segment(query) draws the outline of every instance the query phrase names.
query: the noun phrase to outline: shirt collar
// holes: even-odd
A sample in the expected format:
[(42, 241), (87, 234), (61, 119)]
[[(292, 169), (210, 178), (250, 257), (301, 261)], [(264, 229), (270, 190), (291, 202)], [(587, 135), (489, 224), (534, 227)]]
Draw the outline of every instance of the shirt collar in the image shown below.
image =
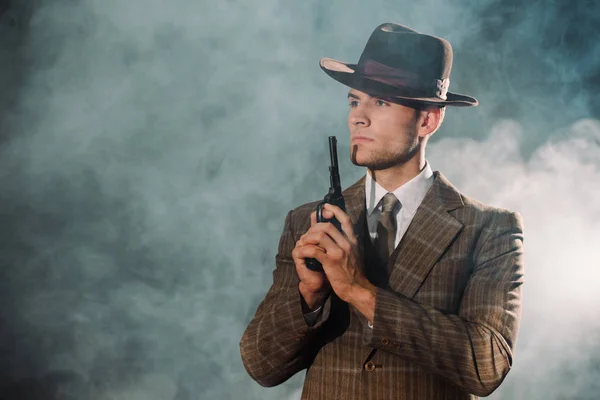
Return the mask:
[[(420, 173), (409, 181), (397, 188), (393, 192), (402, 205), (402, 209), (410, 214), (414, 213), (422, 201), (433, 182), (433, 173), (428, 161)], [(384, 195), (389, 192), (373, 180), (369, 172), (367, 171), (365, 182), (365, 190), (367, 210), (369, 217), (376, 208), (380, 208), (379, 204)]]

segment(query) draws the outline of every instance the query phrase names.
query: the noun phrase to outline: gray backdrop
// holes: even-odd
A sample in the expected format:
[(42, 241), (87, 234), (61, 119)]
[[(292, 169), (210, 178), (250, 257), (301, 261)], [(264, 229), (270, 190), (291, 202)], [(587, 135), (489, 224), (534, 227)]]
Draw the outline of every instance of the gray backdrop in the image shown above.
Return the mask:
[(381, 22), (397, 22), (451, 40), (456, 54), (450, 90), (475, 96), (482, 104), (474, 109), (449, 109), (443, 127), (430, 141), (427, 157), (434, 170), (441, 170), (461, 191), (481, 201), (521, 212), (525, 222), (526, 277), (522, 325), (513, 368), (493, 399), (593, 399), (600, 390), (600, 323), (597, 312), (600, 305), (600, 8), (597, 1), (402, 1), (152, 0), (84, 0), (2, 1), (0, 8), (0, 330), (0, 398), (136, 400), (233, 399), (299, 399), (302, 372), (277, 388), (264, 389), (249, 378), (240, 362), (239, 338), (270, 284), (277, 244), (287, 210), (322, 197), (328, 189), (327, 135), (338, 136), (342, 185), (348, 187), (365, 173), (348, 161), (347, 88), (326, 76), (317, 65), (322, 56), (356, 63), (370, 32)]

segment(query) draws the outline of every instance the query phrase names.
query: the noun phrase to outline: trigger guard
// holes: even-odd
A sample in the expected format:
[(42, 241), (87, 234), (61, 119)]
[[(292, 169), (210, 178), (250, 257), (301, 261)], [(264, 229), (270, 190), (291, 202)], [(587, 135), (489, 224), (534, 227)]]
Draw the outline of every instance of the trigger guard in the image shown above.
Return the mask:
[(319, 222), (327, 222), (325, 218), (323, 217), (322, 212), (325, 203), (321, 202), (317, 205), (316, 214), (316, 221)]

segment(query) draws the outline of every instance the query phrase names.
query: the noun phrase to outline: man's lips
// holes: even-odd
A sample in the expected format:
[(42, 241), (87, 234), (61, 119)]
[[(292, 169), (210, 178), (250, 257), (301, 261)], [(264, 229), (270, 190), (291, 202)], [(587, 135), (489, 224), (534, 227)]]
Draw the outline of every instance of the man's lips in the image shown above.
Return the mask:
[(365, 136), (357, 135), (358, 136), (353, 136), (351, 140), (353, 142), (369, 142), (374, 140), (370, 138)]

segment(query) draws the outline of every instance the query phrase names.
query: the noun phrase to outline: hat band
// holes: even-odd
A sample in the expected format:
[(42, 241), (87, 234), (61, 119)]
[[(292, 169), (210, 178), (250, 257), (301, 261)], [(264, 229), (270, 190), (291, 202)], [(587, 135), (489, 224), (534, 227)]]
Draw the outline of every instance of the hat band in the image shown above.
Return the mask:
[(437, 79), (431, 84), (425, 84), (419, 79), (417, 74), (411, 72), (393, 68), (381, 63), (371, 60), (367, 60), (357, 66), (357, 72), (369, 79), (389, 85), (417, 91), (429, 96), (433, 95), (443, 100), (447, 100), (447, 94), (449, 86), (449, 78), (441, 79)]

